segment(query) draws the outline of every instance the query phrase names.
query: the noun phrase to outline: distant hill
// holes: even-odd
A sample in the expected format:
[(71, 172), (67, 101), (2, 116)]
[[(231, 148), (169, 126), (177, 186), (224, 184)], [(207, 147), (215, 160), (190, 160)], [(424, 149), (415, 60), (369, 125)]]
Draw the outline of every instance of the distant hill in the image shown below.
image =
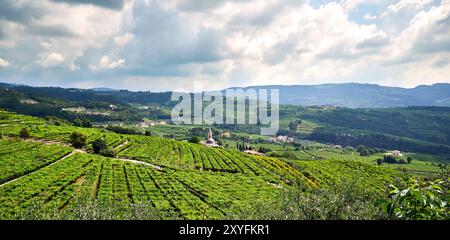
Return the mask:
[(395, 87), (389, 87), (372, 84), (347, 83), (343, 84), (302, 85), (293, 85), (289, 86), (283, 85), (255, 86), (245, 88), (252, 88), (256, 89), (267, 88), (276, 88), (280, 90), (280, 103), (285, 104), (304, 105), (308, 106), (315, 105), (332, 105), (353, 108), (383, 108), (396, 107), (419, 106), (450, 106), (450, 84), (442, 83), (430, 85), (422, 85), (411, 89)]
[[(422, 85), (411, 89), (395, 87), (389, 87), (372, 84), (346, 83), (344, 84), (300, 85), (294, 85), (290, 86), (284, 85), (255, 86), (246, 88), (262, 89), (275, 88), (280, 90), (280, 103), (284, 104), (303, 105), (307, 106), (318, 105), (333, 105), (342, 107), (357, 108), (383, 108), (417, 106), (450, 106), (450, 84), (442, 83), (431, 85)], [(81, 102), (86, 101), (105, 102), (115, 104), (126, 104), (130, 103), (171, 105), (170, 98), (172, 92), (163, 92), (159, 93), (144, 91), (137, 92), (125, 90), (120, 90), (109, 88), (102, 88), (82, 89), (50, 87), (33, 87), (14, 84), (0, 83), (0, 88), (13, 90), (17, 92), (31, 96), (37, 95), (52, 98), (59, 98), (60, 100)]]
[(110, 92), (119, 91), (119, 90), (111, 88), (101, 87), (97, 87), (99, 88), (91, 88), (90, 90), (98, 92)]

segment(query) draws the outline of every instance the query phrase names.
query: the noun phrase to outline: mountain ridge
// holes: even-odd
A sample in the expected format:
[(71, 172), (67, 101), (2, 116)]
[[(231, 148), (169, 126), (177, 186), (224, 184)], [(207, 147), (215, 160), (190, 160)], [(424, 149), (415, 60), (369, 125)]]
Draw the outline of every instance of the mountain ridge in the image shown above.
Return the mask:
[[(382, 108), (397, 107), (420, 106), (439, 106), (450, 107), (450, 83), (437, 83), (430, 85), (419, 85), (413, 88), (407, 88), (383, 86), (377, 84), (359, 83), (327, 83), (329, 84), (309, 85), (275, 85), (253, 86), (243, 87), (244, 90), (252, 88), (256, 90), (260, 89), (275, 88), (280, 90), (280, 104), (301, 105), (309, 106), (318, 105), (333, 105), (341, 107), (358, 108)], [(144, 105), (146, 103), (141, 100), (146, 99), (150, 101), (152, 96), (159, 95), (159, 102), (163, 101), (170, 102), (170, 95), (171, 91), (161, 92), (137, 91), (122, 90), (102, 87), (87, 89), (52, 87), (36, 87), (5, 83), (0, 83), (0, 88), (10, 88), (20, 92), (33, 93), (52, 97), (57, 93), (60, 98), (68, 98), (71, 96), (70, 91), (80, 92), (103, 97), (120, 98), (126, 101), (127, 98), (137, 100)], [(238, 87), (232, 87), (222, 90), (231, 89), (238, 89)]]

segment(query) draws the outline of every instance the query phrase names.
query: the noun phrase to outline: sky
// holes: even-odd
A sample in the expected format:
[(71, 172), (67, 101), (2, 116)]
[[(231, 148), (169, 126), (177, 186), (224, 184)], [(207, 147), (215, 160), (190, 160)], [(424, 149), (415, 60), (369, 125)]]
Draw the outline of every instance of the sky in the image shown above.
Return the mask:
[(423, 84), (450, 83), (450, 0), (344, 0), (338, 1), (262, 0), (97, 0), (0, 0), (0, 82), (23, 84), (35, 86), (54, 86), (84, 88), (103, 87), (148, 91), (191, 91), (221, 89), (228, 87), (281, 84), (285, 85), (357, 82), (389, 86), (412, 87)]

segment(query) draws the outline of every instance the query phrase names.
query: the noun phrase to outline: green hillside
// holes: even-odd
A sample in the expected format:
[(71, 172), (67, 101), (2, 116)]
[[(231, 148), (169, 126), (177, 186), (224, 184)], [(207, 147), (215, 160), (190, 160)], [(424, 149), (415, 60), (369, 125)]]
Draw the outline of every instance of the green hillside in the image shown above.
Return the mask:
[[(2, 111), (0, 115), (0, 150), (1, 154), (0, 163), (0, 219), (56, 218), (73, 219), (87, 218), (108, 219), (141, 218), (160, 219), (176, 218), (189, 219), (217, 219), (224, 218), (230, 214), (230, 209), (244, 208), (259, 200), (277, 200), (282, 193), (292, 188), (294, 183), (299, 181), (312, 188), (322, 188), (331, 185), (331, 171), (340, 178), (356, 178), (375, 192), (381, 194), (389, 182), (401, 173), (386, 168), (349, 160), (343, 160), (336, 162), (318, 161), (314, 163), (300, 161), (293, 164), (276, 158), (249, 155), (235, 150), (220, 148), (209, 148), (202, 145), (150, 136), (117, 134), (104, 129), (75, 127), (70, 125), (55, 125), (43, 119)], [(117, 152), (116, 157), (104, 157), (93, 153), (90, 143), (99, 138), (104, 139), (109, 147)], [(69, 145), (69, 135), (74, 131), (82, 133), (87, 136), (88, 147), (81, 149), (75, 149)], [(30, 136), (20, 138), (22, 128), (27, 128)], [(364, 183), (363, 179), (371, 179), (371, 184)]]

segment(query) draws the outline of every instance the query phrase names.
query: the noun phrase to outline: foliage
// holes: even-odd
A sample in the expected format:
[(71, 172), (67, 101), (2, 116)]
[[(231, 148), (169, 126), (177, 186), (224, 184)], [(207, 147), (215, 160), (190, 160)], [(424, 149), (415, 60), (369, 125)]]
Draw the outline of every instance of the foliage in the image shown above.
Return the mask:
[(367, 156), (377, 153), (382, 152), (382, 150), (378, 149), (370, 148), (363, 145), (358, 145), (360, 146), (357, 146), (356, 150), (360, 155), (361, 156)]
[(99, 138), (95, 140), (92, 143), (92, 148), (95, 154), (96, 153), (97, 154), (101, 152), (99, 151), (103, 151), (102, 150), (107, 148), (107, 144), (105, 140), (103, 138)]
[(101, 149), (99, 152), (100, 155), (107, 157), (115, 157), (117, 153), (116, 152), (115, 150), (107, 148), (103, 148), (105, 149)]
[(86, 118), (78, 118), (74, 120), (74, 126), (83, 127), (89, 128), (92, 127), (92, 124), (90, 120)]
[(115, 126), (109, 125), (106, 129), (113, 132), (121, 134), (126, 134), (139, 135), (142, 133), (137, 130), (132, 128), (123, 127), (119, 126)]
[(445, 219), (450, 219), (449, 213), (448, 202), (449, 198), (448, 193), (449, 189), (445, 187), (446, 183), (448, 187), (448, 179), (443, 181), (439, 179), (432, 181), (428, 181), (415, 178), (411, 178), (405, 183), (400, 183), (396, 186), (391, 183), (389, 194), (388, 192), (389, 199), (379, 201), (378, 204), (387, 217), (391, 219), (420, 220)]
[(289, 130), (293, 131), (297, 131), (299, 123), (298, 121), (290, 121), (288, 126)]
[(243, 209), (233, 209), (233, 213), (231, 218), (240, 219), (268, 219), (291, 220), (317, 220), (374, 219), (376, 218), (376, 209), (372, 203), (373, 196), (365, 190), (365, 188), (356, 181), (347, 181), (329, 188), (311, 188), (300, 182), (298, 182), (281, 196), (276, 202), (256, 202)]
[(28, 128), (23, 128), (21, 129), (19, 134), (20, 138), (28, 138), (30, 135)]
[[(383, 156), (383, 159), (377, 159), (377, 164), (380, 160), (381, 163), (396, 164), (407, 164), (411, 163), (412, 158), (408, 157), (410, 160), (405, 160), (404, 158), (395, 156), (390, 154), (387, 154)], [(381, 165), (380, 163), (379, 165)]]
[(74, 148), (80, 148), (78, 149), (85, 147), (87, 144), (87, 139), (86, 135), (83, 134), (75, 131), (71, 133), (69, 139), (70, 137), (70, 142)]
[(191, 140), (190, 138), (189, 142), (194, 143), (200, 143), (200, 139), (198, 137), (194, 136), (195, 137), (191, 137)]
[(407, 158), (407, 162), (409, 165), (412, 161), (413, 160), (411, 156), (408, 156)]

